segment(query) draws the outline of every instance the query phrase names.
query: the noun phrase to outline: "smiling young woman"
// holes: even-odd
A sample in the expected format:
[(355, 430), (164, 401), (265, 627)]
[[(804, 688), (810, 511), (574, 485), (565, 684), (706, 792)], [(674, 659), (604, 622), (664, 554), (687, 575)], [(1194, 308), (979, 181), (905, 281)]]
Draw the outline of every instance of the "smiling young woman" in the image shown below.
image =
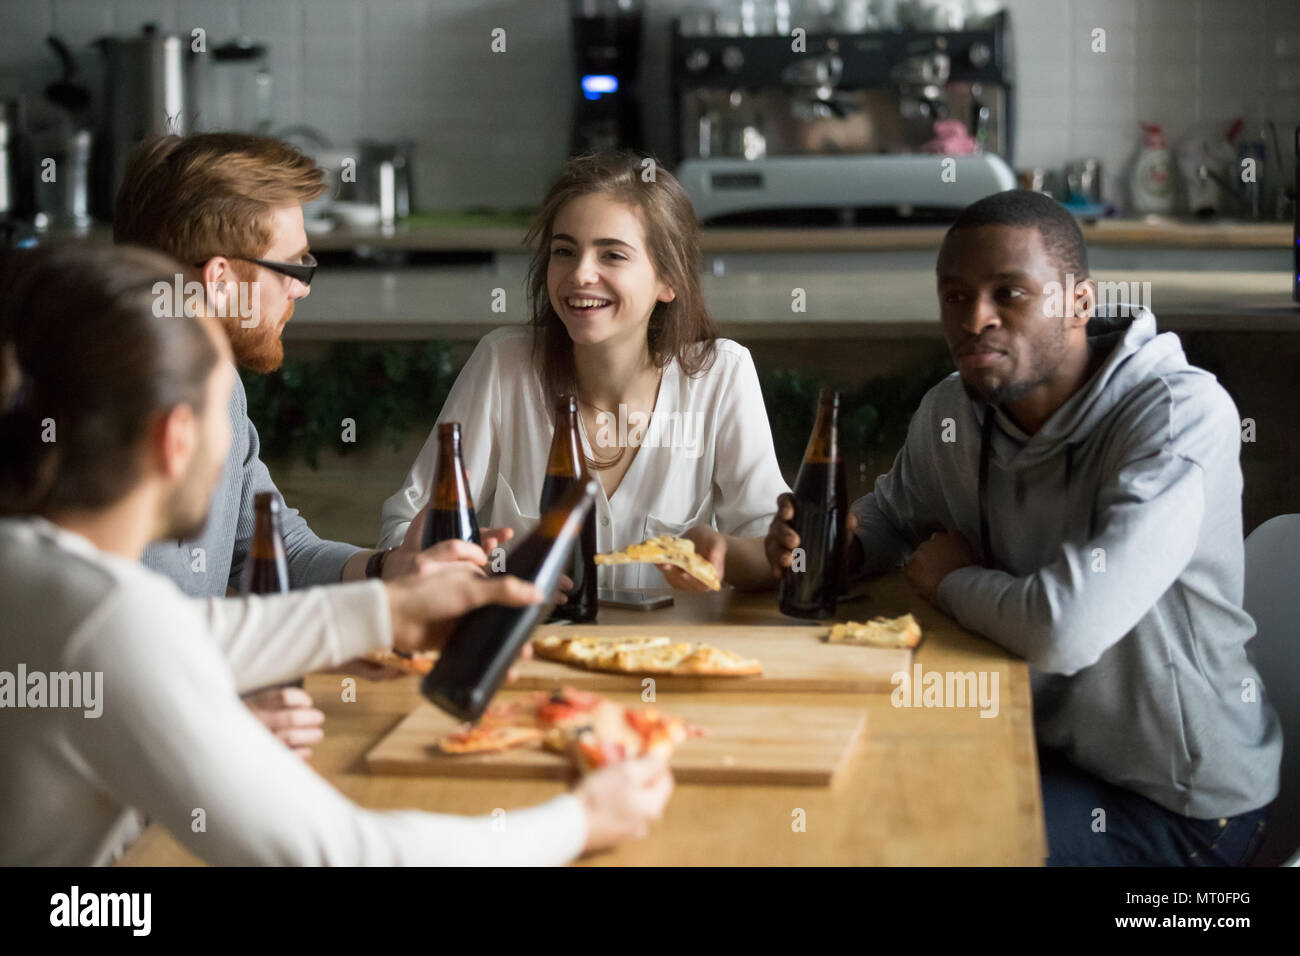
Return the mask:
[[(698, 223), (685, 191), (670, 174), (631, 152), (609, 152), (571, 159), (548, 193), (528, 239), (536, 248), (529, 274), (531, 325), (500, 328), (483, 337), (458, 378), (437, 420), (462, 423), (464, 458), (480, 523), (524, 533), (536, 522), (557, 397), (577, 395), (584, 458), (603, 488), (596, 509), (598, 551), (617, 550), (656, 534), (688, 536), (732, 585), (757, 588), (771, 582), (761, 541), (785, 485), (778, 467), (758, 380), (749, 351), (717, 336), (700, 292)], [(428, 499), (436, 462), (436, 441), (431, 434), (402, 487), (383, 507), (381, 547), (398, 545)], [(636, 564), (601, 568), (601, 587), (690, 586), (687, 576)]]

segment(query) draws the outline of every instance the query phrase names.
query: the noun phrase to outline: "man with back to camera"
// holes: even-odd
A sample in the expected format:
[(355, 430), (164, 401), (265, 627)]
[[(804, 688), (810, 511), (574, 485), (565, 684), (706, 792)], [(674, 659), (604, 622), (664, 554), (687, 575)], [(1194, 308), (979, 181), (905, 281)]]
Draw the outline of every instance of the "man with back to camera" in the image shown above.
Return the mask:
[[(426, 562), (421, 574), (299, 590), (287, 595), (194, 599), (139, 562), (149, 540), (200, 535), (232, 441), (227, 407), (235, 375), (226, 340), (214, 319), (180, 318), (154, 310), (153, 284), (177, 265), (155, 251), (78, 243), (0, 259), (0, 465), (0, 672), (44, 677), (19, 689), (27, 704), (0, 701), (0, 865), (99, 865), (114, 860), (149, 815), (196, 857), (224, 865), (559, 864), (581, 853), (644, 835), (671, 795), (672, 777), (664, 757), (635, 759), (587, 776), (575, 789), (537, 806), (511, 810), (508, 829), (495, 814), (475, 816), (361, 809), (272, 739), (239, 702), (237, 693), (390, 646), (408, 652), (441, 644), (462, 614), (489, 604), (519, 607), (544, 599), (535, 586), (510, 575), (485, 575), (469, 561)], [(93, 689), (60, 704), (58, 686), (84, 676)]]
[[(943, 333), (958, 370), (926, 393), (890, 471), (852, 509), (846, 555), (851, 576), (882, 573), (904, 561), (910, 585), (962, 624), (1026, 658), (1030, 667), (1051, 865), (1244, 865), (1262, 842), (1267, 805), (1277, 794), (1282, 735), (1276, 715), (1244, 648), (1255, 626), (1242, 607), (1244, 563), (1239, 413), (1212, 375), (1188, 364), (1176, 334), (1157, 334), (1154, 316), (1146, 308), (1097, 308), (1083, 237), (1073, 217), (1048, 196), (1009, 190), (971, 204), (948, 231), (938, 257), (937, 278)], [(774, 574), (791, 565), (793, 509), (784, 497), (766, 542)], [(1097, 809), (1105, 810), (1105, 830), (1096, 829)]]

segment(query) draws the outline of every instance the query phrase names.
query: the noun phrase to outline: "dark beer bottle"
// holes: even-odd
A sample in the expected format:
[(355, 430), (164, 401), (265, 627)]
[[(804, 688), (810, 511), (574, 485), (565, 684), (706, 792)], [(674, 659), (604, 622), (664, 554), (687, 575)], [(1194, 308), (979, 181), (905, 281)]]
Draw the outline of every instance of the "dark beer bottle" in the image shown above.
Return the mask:
[(448, 422), (437, 425), (438, 451), (435, 480), (428, 513), (422, 536), (422, 549), (445, 540), (458, 539), (482, 545), (471, 494), (461, 452), (461, 428), (459, 423)]
[[(557, 402), (555, 412), (555, 429), (542, 488), (539, 512), (544, 513), (551, 509), (571, 487), (583, 484), (587, 477), (584, 465), (578, 428), (578, 403), (575, 396), (569, 394)], [(553, 617), (574, 622), (590, 622), (596, 618), (598, 607), (597, 577), (594, 556), (596, 552), (596, 517), (594, 507), (588, 514), (565, 572), (575, 584), (567, 594), (567, 603), (556, 607)]]
[[(278, 496), (271, 492), (258, 492), (254, 499), (255, 526), (251, 550), (244, 570), (242, 594), (265, 595), (288, 593), (290, 589), (286, 555), (281, 524), (281, 505)], [(289, 687), (302, 687), (304, 682), (300, 679), (276, 686)]]
[[(420, 684), (423, 694), (437, 706), (464, 721), (478, 720), (505, 678), (508, 670), (546, 612), (546, 603), (521, 607), (487, 605), (464, 616), (446, 642), (435, 666)], [(570, 485), (555, 507), (543, 514), (536, 529), (506, 556), (506, 572), (533, 583), (546, 595), (553, 593), (581, 534), (586, 517), (591, 513), (598, 488), (595, 478)]]
[(800, 539), (792, 568), (783, 570), (779, 593), (779, 608), (785, 615), (808, 618), (826, 618), (834, 613), (842, 582), (842, 561), (846, 530), (847, 508), (844, 462), (839, 453), (837, 435), (838, 393), (825, 388), (821, 393), (817, 418), (793, 490), (794, 517), (789, 523)]
[(242, 593), (259, 595), (287, 593), (290, 589), (286, 555), (281, 524), (281, 506), (278, 496), (272, 492), (260, 492), (255, 495), (254, 502), (255, 524), (253, 541), (244, 571)]

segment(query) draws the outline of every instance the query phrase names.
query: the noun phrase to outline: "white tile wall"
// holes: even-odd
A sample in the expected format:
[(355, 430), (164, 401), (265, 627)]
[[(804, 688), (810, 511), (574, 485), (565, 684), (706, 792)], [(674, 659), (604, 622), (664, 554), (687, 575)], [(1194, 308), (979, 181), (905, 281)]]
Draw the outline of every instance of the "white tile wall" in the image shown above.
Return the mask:
[[(203, 26), (213, 44), (242, 32), (270, 44), (279, 123), (315, 125), (341, 146), (360, 137), (412, 139), (417, 143), (417, 201), (425, 208), (535, 204), (567, 151), (570, 113), (568, 0), (5, 0), (0, 9), (0, 97), (26, 93), (35, 118), (41, 119), (40, 89), (56, 76), (55, 60), (42, 41), (54, 31), (81, 49), (83, 75), (97, 85), (98, 55), (86, 45), (98, 35), (132, 33), (151, 19), (170, 31)], [(1143, 121), (1160, 121), (1174, 142), (1200, 126), (1225, 127), (1235, 115), (1277, 121), (1284, 143), (1300, 118), (1300, 0), (1007, 0), (1016, 34), (1019, 99), (1017, 166), (1055, 166), (1082, 155), (1101, 157), (1110, 191), (1118, 194)], [(666, 65), (670, 21), (693, 0), (646, 0), (643, 88), (648, 141), (666, 152), (672, 138)], [(507, 29), (507, 53), (489, 51), (490, 31), (497, 26)], [(1106, 52), (1093, 52), (1093, 29), (1105, 29)]]

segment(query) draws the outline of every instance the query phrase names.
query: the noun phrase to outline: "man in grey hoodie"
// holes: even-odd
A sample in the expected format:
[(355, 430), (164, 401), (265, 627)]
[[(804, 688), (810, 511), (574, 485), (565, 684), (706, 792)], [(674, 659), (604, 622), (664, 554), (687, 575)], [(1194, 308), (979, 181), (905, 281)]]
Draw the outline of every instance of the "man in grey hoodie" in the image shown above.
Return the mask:
[[(1145, 307), (1098, 309), (1081, 232), (1072, 217), (1049, 197), (1009, 190), (968, 206), (945, 237), (936, 268), (943, 331), (958, 370), (926, 393), (891, 470), (851, 510), (847, 562), (854, 577), (884, 572), (904, 562), (911, 585), (964, 626), (1025, 657), (1030, 667), (1051, 864), (1245, 864), (1262, 840), (1266, 806), (1277, 794), (1281, 743), (1279, 722), (1244, 648), (1255, 626), (1242, 608), (1243, 560), (1239, 416), (1233, 402), (1211, 374), (1189, 365), (1176, 335), (1157, 332), (1154, 316)], [(767, 552), (774, 571), (789, 566), (798, 538), (787, 523), (794, 513), (784, 497), (767, 539)]]

